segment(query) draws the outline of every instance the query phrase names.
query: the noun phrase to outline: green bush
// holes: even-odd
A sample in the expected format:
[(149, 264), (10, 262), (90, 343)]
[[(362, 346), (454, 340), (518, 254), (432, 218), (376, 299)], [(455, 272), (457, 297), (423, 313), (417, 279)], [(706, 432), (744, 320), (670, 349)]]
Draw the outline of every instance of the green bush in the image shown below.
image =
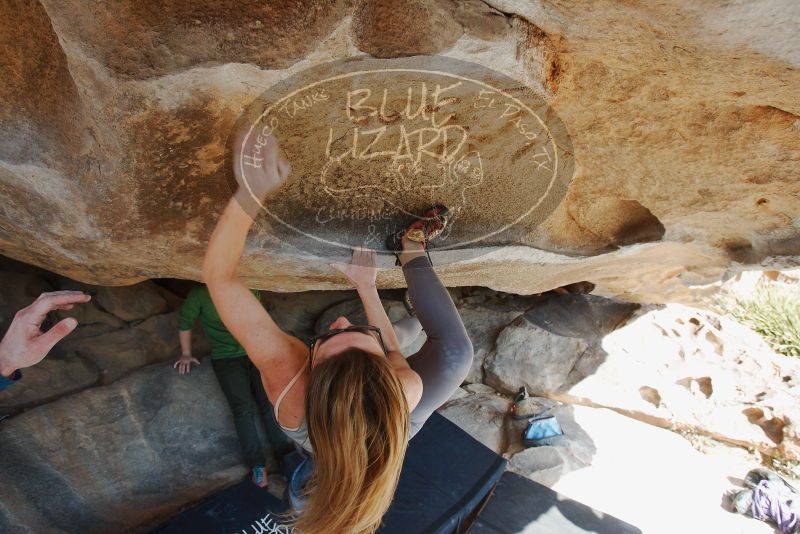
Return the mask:
[(751, 297), (746, 298), (729, 295), (718, 297), (716, 302), (720, 310), (762, 335), (775, 352), (789, 356), (800, 357), (800, 285), (769, 283), (761, 281), (757, 285)]

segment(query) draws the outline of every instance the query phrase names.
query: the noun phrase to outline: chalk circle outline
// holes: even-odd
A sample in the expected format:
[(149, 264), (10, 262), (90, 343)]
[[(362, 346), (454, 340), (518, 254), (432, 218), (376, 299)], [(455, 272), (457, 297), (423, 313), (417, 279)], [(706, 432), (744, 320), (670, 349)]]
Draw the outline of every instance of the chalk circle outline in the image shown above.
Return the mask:
[[(450, 245), (437, 245), (436, 251), (459, 249), (499, 234), (518, 224), (532, 213), (548, 197), (559, 178), (559, 148), (550, 126), (544, 121), (526, 104), (507, 92), (482, 81), (444, 71), (418, 68), (382, 67), (373, 69), (353, 71), (328, 77), (308, 84), (285, 95), (267, 107), (256, 119), (252, 121), (248, 130), (241, 140), (239, 157), (242, 180), (251, 199), (272, 218), (299, 234), (322, 243), (351, 251), (353, 246), (320, 237), (297, 228), (269, 210), (254, 193), (248, 182), (244, 167), (244, 148), (257, 125), (265, 123), (270, 113), (283, 102), (299, 93), (328, 82), (367, 74), (402, 73), (414, 73), (443, 76), (479, 85), (511, 100), (534, 117), (547, 134), (553, 153), (553, 171), (546, 190), (540, 195), (538, 201), (519, 217), (499, 229), (476, 238)], [(412, 58), (379, 59), (364, 55), (323, 63), (297, 72), (278, 82), (265, 91), (246, 108), (244, 114), (256, 102), (260, 102), (265, 93), (282, 88), (298, 76), (317, 70), (348, 63), (359, 62), (399, 62)], [(435, 62), (444, 62), (463, 67), (467, 66), (490, 72), (502, 79), (515, 82), (527, 89), (533, 90), (529, 86), (511, 77), (479, 64), (442, 56), (434, 56), (425, 59)], [(566, 152), (572, 154), (571, 142), (563, 124), (553, 111), (555, 126), (562, 126), (567, 147), (561, 147)], [(376, 252), (391, 253), (391, 251), (382, 249)], [(545, 103), (545, 109), (552, 110), (550, 106)], [(572, 180), (569, 175), (566, 186)]]

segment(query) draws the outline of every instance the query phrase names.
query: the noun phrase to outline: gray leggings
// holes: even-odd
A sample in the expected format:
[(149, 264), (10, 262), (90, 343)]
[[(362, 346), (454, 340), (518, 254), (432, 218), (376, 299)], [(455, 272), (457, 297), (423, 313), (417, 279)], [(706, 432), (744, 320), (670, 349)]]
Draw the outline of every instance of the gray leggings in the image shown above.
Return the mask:
[(411, 438), (415, 435), (434, 411), (450, 398), (466, 377), (471, 367), (474, 355), (472, 343), (449, 293), (436, 275), (427, 257), (421, 256), (406, 262), (402, 268), (407, 284), (411, 302), (418, 320), (409, 317), (393, 324), (402, 346), (416, 338), (423, 328), (428, 338), (419, 351), (407, 358), (410, 367), (420, 375), (423, 383), (423, 392), (420, 402), (411, 414)]

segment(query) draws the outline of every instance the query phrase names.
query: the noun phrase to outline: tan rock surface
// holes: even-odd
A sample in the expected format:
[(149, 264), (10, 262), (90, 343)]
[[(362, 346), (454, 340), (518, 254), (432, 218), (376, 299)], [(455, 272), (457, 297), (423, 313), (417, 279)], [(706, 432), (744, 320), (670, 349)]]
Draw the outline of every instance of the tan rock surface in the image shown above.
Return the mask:
[[(582, 280), (598, 283), (598, 292), (643, 302), (692, 301), (692, 286), (712, 283), (740, 262), (772, 266), (796, 265), (800, 248), (800, 80), (796, 4), (789, 0), (753, 5), (740, 2), (639, 3), (487, 0), (485, 4), (441, 2), (432, 27), (448, 28), (437, 46), (391, 53), (431, 52), (476, 63), (520, 80), (543, 94), (570, 134), (576, 169), (565, 199), (541, 225), (524, 229), (509, 243), (485, 243), (485, 255), (438, 256), (447, 285), (482, 285), (519, 293), (533, 293)], [(89, 282), (122, 285), (153, 277), (199, 278), (204, 245), (230, 191), (224, 154), (230, 130), (242, 109), (270, 85), (310, 66), (360, 54), (374, 29), (386, 23), (364, 2), (250, 4), (233, 10), (224, 2), (166, 2), (157, 10), (126, 1), (112, 9), (81, 0), (6, 3), (0, 8), (3, 49), (0, 62), (6, 75), (0, 83), (0, 189), (5, 200), (0, 217), (1, 253)], [(344, 288), (344, 281), (326, 263), (296, 256), (290, 242), (277, 242), (268, 227), (249, 242), (242, 273), (251, 285), (280, 291)], [(504, 202), (485, 212), (465, 212), (463, 224), (482, 224), (484, 218), (503, 217)], [(497, 176), (500, 199), (514, 200), (513, 176)], [(399, 270), (385, 270), (378, 279), (384, 288), (404, 285)], [(423, 30), (423, 22), (408, 20), (408, 34)], [(303, 210), (302, 195), (284, 199)], [(425, 55), (412, 59), (424, 67)]]
[(738, 456), (730, 452), (708, 455), (696, 451), (681, 436), (631, 419), (608, 410), (574, 406), (574, 425), (586, 435), (593, 449), (591, 465), (564, 473), (551, 487), (558, 492), (639, 527), (644, 532), (658, 534), (681, 532), (722, 532), (740, 534), (770, 534), (776, 531), (770, 524), (729, 512), (723, 505), (723, 495), (733, 489), (742, 489), (741, 480), (749, 470), (760, 466), (750, 458)]
[(573, 385), (546, 395), (562, 401), (612, 408), (625, 414), (659, 426), (702, 433), (730, 443), (753, 448), (774, 457), (800, 460), (800, 443), (797, 431), (798, 407), (800, 364), (797, 359), (776, 354), (758, 334), (726, 317), (676, 304), (656, 310), (643, 311), (623, 327), (603, 338), (601, 361), (592, 374)]
[(177, 509), (243, 479), (248, 469), (240, 463), (240, 453), (228, 407), (211, 369), (210, 361), (206, 360), (188, 376), (179, 376), (170, 365), (152, 366), (110, 386), (93, 388), (28, 411), (3, 423), (3, 439), (0, 443), (0, 481), (3, 487), (3, 506), (0, 512), (4, 532), (77, 532), (96, 533), (150, 530)]

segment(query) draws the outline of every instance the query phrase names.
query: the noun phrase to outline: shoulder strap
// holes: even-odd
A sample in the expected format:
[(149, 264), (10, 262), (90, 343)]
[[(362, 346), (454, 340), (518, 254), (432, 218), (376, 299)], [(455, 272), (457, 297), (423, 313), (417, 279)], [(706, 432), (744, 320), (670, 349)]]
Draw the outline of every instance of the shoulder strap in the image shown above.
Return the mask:
[[(303, 366), (298, 372), (285, 387), (281, 392), (278, 397), (275, 403), (274, 408), (274, 414), (276, 421), (280, 425), (278, 421), (279, 415), (279, 407), (283, 400), (286, 395), (296, 383), (302, 375), (306, 368), (309, 362), (305, 362)], [(299, 427), (296, 428), (287, 430), (295, 430), (299, 429)]]

